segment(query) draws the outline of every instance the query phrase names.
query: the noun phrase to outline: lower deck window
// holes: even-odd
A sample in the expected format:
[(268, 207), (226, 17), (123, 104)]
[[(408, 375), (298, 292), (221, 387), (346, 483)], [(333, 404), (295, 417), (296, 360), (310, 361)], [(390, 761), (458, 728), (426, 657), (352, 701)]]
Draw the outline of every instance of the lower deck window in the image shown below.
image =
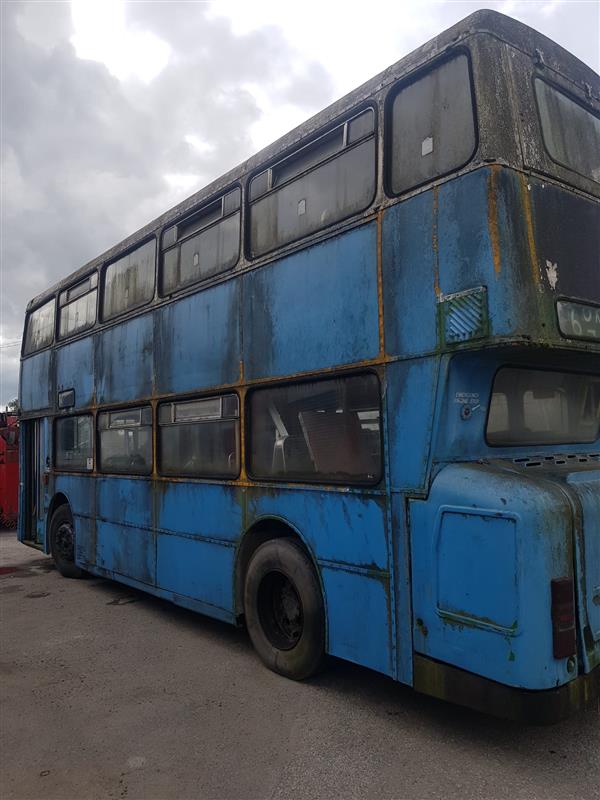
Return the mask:
[(107, 472), (117, 472), (142, 475), (149, 474), (152, 468), (152, 412), (150, 406), (116, 411), (103, 412), (98, 415), (100, 470)]
[(489, 444), (496, 446), (592, 443), (600, 436), (600, 375), (506, 367), (499, 370), (495, 377), (487, 423), (486, 437)]
[(161, 474), (211, 478), (235, 478), (239, 473), (239, 401), (236, 394), (183, 402), (162, 404), (159, 408), (159, 467)]
[(92, 418), (89, 414), (57, 419), (55, 425), (55, 465), (58, 469), (82, 471), (92, 470), (93, 466), (93, 429)]
[(316, 381), (254, 391), (250, 396), (250, 464), (252, 475), (259, 478), (341, 483), (374, 484), (381, 479), (380, 392), (378, 378), (373, 374)]

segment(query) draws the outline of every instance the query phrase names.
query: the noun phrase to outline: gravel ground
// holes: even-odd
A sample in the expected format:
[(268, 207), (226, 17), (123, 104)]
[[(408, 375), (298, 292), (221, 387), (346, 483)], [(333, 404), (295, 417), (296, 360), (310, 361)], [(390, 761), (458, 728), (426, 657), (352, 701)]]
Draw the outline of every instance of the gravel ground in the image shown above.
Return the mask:
[(193, 799), (204, 798), (441, 798), (545, 798), (600, 798), (600, 713), (594, 710), (553, 727), (537, 728), (501, 721), (428, 698), (371, 671), (335, 660), (319, 679), (297, 684), (265, 670), (256, 658), (245, 632), (194, 614), (115, 583), (94, 578), (78, 581), (62, 579), (47, 557), (16, 542), (12, 531), (0, 533), (1, 652), (0, 799), (81, 800), (85, 798)]

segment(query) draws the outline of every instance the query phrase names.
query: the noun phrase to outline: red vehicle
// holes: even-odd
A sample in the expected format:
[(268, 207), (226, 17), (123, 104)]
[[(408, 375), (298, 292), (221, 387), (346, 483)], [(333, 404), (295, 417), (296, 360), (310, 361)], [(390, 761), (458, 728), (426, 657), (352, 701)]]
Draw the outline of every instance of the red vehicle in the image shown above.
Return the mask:
[(0, 412), (0, 526), (12, 528), (16, 527), (18, 508), (19, 461), (18, 453), (19, 447), (19, 439), (18, 416)]

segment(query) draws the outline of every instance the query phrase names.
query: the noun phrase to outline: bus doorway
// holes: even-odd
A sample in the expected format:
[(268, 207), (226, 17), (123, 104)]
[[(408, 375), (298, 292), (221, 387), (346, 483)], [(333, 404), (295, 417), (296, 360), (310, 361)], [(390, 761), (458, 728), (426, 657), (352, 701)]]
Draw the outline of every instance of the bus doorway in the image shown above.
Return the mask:
[(42, 442), (43, 420), (35, 419), (22, 423), (22, 433), (24, 440), (24, 477), (25, 485), (23, 515), (24, 527), (23, 525), (24, 541), (37, 547), (42, 547), (44, 540), (44, 489), (43, 482), (45, 456), (43, 452)]

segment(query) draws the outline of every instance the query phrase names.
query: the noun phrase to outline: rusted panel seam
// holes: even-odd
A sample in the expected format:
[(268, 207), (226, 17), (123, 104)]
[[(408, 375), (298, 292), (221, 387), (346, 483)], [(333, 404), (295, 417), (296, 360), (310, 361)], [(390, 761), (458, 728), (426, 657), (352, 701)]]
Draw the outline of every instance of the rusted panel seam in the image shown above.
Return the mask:
[(438, 230), (438, 219), (439, 197), (439, 188), (436, 184), (433, 188), (432, 231), (432, 246), (434, 261), (434, 291), (437, 299), (439, 300), (441, 296), (441, 291), (439, 279), (439, 253)]
[(519, 178), (524, 216), (530, 260), (530, 264), (534, 285), (541, 289), (539, 267), (535, 238), (529, 185), (527, 176), (520, 172)]
[(381, 359), (385, 357), (385, 340), (384, 317), (383, 284), (383, 273), (382, 256), (383, 252), (382, 239), (383, 211), (379, 211), (376, 218), (377, 230), (377, 251), (376, 255), (377, 259), (377, 288), (378, 310), (379, 353)]
[(488, 182), (488, 225), (495, 275), (499, 278), (501, 271), (501, 256), (497, 200), (497, 180), (500, 167), (496, 163), (490, 167)]
[(317, 564), (321, 567), (323, 567), (338, 571), (342, 571), (367, 577), (374, 578), (380, 580), (390, 580), (390, 574), (388, 570), (383, 570), (340, 562), (336, 562), (326, 559), (317, 559)]

